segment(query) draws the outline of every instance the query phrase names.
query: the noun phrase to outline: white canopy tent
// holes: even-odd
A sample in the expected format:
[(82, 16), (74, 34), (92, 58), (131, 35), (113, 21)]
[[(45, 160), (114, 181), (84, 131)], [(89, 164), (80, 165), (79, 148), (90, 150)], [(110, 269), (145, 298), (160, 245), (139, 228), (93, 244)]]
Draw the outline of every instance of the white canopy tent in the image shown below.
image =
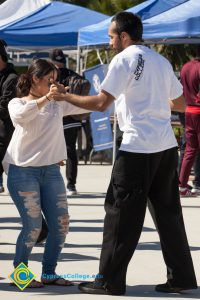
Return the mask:
[(27, 0), (17, 0), (19, 1), (13, 0), (8, 0), (6, 1), (0, 5), (0, 28), (2, 28), (7, 25), (22, 19), (22, 18), (31, 14), (51, 2), (50, 0), (35, 0), (31, 1)]
[(17, 55), (17, 63), (21, 64), (28, 61), (28, 56), (39, 55), (43, 52), (45, 56), (52, 48), (60, 48), (64, 50), (66, 54), (71, 56), (71, 52), (73, 51), (73, 56), (77, 55), (77, 48), (78, 30), (83, 26), (92, 24), (96, 21), (101, 21), (107, 18), (107, 15), (102, 14), (84, 7), (58, 1), (42, 0), (7, 0), (4, 4), (0, 5), (0, 20), (2, 14), (3, 24), (5, 25), (0, 26), (0, 38), (5, 40), (8, 45), (8, 50), (13, 60)]

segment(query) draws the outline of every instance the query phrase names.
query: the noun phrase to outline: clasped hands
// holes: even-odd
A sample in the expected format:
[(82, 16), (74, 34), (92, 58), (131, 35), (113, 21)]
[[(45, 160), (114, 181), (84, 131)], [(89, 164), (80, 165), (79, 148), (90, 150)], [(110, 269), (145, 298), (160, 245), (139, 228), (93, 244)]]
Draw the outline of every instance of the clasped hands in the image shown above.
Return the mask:
[(63, 99), (64, 97), (66, 101), (66, 94), (69, 89), (69, 87), (65, 87), (64, 85), (57, 82), (52, 79), (50, 79), (50, 84), (51, 82), (50, 89), (47, 95), (48, 97), (49, 98), (56, 101), (61, 101), (65, 100)]

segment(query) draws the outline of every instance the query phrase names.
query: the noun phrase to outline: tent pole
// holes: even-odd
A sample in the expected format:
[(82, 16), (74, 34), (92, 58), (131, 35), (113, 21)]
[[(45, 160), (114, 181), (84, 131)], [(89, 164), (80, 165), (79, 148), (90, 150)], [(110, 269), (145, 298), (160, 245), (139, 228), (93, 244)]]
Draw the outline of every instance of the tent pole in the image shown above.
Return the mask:
[(80, 64), (79, 71), (80, 69), (79, 74), (82, 75), (83, 73), (83, 57), (82, 53), (83, 55), (83, 50), (80, 50)]
[(113, 128), (113, 151), (112, 164), (114, 165), (115, 160), (116, 156), (116, 141), (117, 125), (117, 120), (116, 111), (114, 108), (114, 113)]
[(86, 54), (84, 55), (84, 59), (83, 70), (85, 70), (87, 66), (87, 61), (89, 49), (88, 51), (88, 45), (86, 49)]
[(100, 62), (100, 64), (103, 64), (103, 62), (101, 58), (99, 49), (97, 48), (96, 50), (97, 56)]
[(80, 46), (78, 46), (77, 49), (77, 60), (76, 71), (79, 75), (80, 71), (80, 59), (81, 53)]
[(106, 61), (108, 65), (110, 62), (108, 53), (108, 49), (105, 49)]

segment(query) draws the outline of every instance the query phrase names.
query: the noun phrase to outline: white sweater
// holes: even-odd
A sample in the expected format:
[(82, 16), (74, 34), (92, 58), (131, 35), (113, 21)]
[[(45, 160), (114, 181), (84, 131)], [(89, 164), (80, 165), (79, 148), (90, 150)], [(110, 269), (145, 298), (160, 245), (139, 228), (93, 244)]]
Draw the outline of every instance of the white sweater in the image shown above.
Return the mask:
[(88, 112), (69, 103), (62, 101), (57, 102), (53, 100), (40, 110), (39, 111), (36, 100), (27, 101), (20, 98), (15, 98), (10, 101), (8, 107), (11, 119), (15, 128), (13, 135), (3, 161), (4, 168), (7, 169), (8, 164), (12, 164), (23, 167), (32, 166), (42, 166), (54, 164), (67, 158), (66, 147), (63, 130), (63, 115), (70, 115), (79, 114)]

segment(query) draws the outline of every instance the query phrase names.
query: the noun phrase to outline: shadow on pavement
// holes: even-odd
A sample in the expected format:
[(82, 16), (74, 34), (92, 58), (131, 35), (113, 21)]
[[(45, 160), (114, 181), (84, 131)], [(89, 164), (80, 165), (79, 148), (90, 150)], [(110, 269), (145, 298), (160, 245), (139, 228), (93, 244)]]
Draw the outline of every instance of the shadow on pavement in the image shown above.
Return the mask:
[[(93, 256), (83, 255), (78, 254), (74, 253), (61, 253), (59, 258), (59, 262), (70, 261), (70, 262), (75, 261), (79, 261), (94, 260), (98, 260), (98, 258)], [(35, 261), (42, 262), (43, 253), (32, 253), (30, 256), (29, 260), (31, 261)], [(14, 253), (0, 253), (0, 260), (11, 260), (11, 262), (14, 258)]]
[(185, 291), (181, 293), (161, 293), (157, 292), (154, 290), (155, 286), (153, 285), (138, 285), (134, 286), (128, 286), (127, 288), (126, 297), (136, 297), (138, 298), (143, 297), (154, 298), (152, 299), (159, 298), (169, 298), (188, 299), (186, 298), (193, 299), (199, 299), (200, 295), (200, 290), (199, 288), (195, 290)]
[(78, 222), (83, 223), (103, 223), (103, 219), (93, 219), (89, 220), (83, 219), (82, 220), (78, 219), (70, 219), (70, 223), (80, 223)]
[(105, 205), (103, 204), (95, 204), (93, 203), (94, 204), (90, 203), (85, 204), (87, 203), (82, 204), (78, 203), (70, 203), (68, 200), (68, 204), (69, 208), (71, 206), (80, 206), (80, 207), (84, 206), (89, 207), (89, 206), (96, 207), (100, 206), (99, 207), (101, 206), (102, 207)]
[(196, 208), (200, 208), (200, 206), (190, 206), (182, 205), (182, 208), (193, 208), (191, 209)]
[[(102, 227), (96, 227), (76, 226), (69, 226), (69, 232), (103, 232), (103, 224), (102, 222)], [(21, 230), (22, 227), (20, 226), (10, 227), (12, 226), (0, 226), (0, 229), (3, 230)], [(153, 228), (147, 227), (143, 227), (143, 232), (152, 232), (157, 231)], [(81, 221), (84, 222), (89, 223), (89, 222), (93, 223), (93, 220), (88, 220), (84, 221), (85, 220)], [(76, 222), (81, 222), (79, 221), (70, 221), (71, 223)], [(9, 221), (7, 222), (9, 223), (13, 223), (15, 222)], [(1, 223), (1, 218), (0, 220), (0, 225)], [(5, 221), (2, 223), (6, 223), (6, 221)]]
[(84, 199), (99, 198), (105, 198), (106, 194), (107, 193), (93, 193), (88, 192), (84, 193), (79, 193), (76, 195), (68, 196), (68, 198), (73, 199)]
[(4, 218), (0, 218), (0, 224), (5, 223), (21, 223), (21, 218), (19, 217), (2, 217)]
[[(101, 249), (101, 246), (103, 245), (99, 244), (73, 244), (65, 243), (64, 247), (65, 249), (70, 248), (97, 248)], [(43, 248), (44, 246), (43, 244), (39, 244), (39, 245), (34, 246), (38, 248)], [(9, 244), (12, 245), (14, 244)], [(0, 244), (1, 246), (1, 242)]]
[[(14, 243), (0, 243), (0, 246), (3, 245), (1, 246), (6, 245), (17, 245)], [(1, 255), (1, 254), (0, 253), (0, 255)]]
[[(135, 298), (142, 298), (146, 297), (155, 299), (156, 298), (160, 298), (191, 299), (199, 299), (200, 295), (200, 289), (182, 292), (181, 294), (176, 293), (178, 294), (159, 293), (154, 291), (154, 285), (138, 285), (134, 286), (128, 286), (127, 289), (126, 295), (124, 295), (127, 299), (128, 297)], [(15, 293), (20, 292), (18, 293), (23, 293), (24, 297), (27, 294), (34, 294), (42, 296), (53, 295), (65, 295), (70, 294), (68, 295), (76, 294), (80, 296), (84, 297), (84, 299), (88, 298), (89, 300), (90, 296), (89, 295), (80, 293), (78, 289), (78, 283), (71, 287), (53, 286), (45, 286), (44, 288), (38, 289), (31, 289), (27, 288), (23, 291), (20, 291), (18, 287), (14, 287), (9, 285), (9, 283), (5, 283), (1, 282), (0, 285), (0, 290), (2, 291), (6, 291)], [(101, 297), (97, 295), (93, 295), (93, 300), (94, 298), (95, 297)], [(122, 299), (122, 295), (120, 298)]]
[(3, 193), (0, 193), (0, 196), (6, 197), (10, 197), (10, 194), (7, 192)]
[(8, 226), (6, 227), (0, 226), (0, 229), (3, 230), (21, 230), (21, 226), (17, 226), (13, 227)]
[[(137, 250), (157, 250), (161, 251), (160, 243), (159, 241), (157, 242), (151, 242), (139, 243), (137, 247)], [(190, 246), (190, 250), (193, 251), (199, 251), (200, 249), (200, 247)]]

